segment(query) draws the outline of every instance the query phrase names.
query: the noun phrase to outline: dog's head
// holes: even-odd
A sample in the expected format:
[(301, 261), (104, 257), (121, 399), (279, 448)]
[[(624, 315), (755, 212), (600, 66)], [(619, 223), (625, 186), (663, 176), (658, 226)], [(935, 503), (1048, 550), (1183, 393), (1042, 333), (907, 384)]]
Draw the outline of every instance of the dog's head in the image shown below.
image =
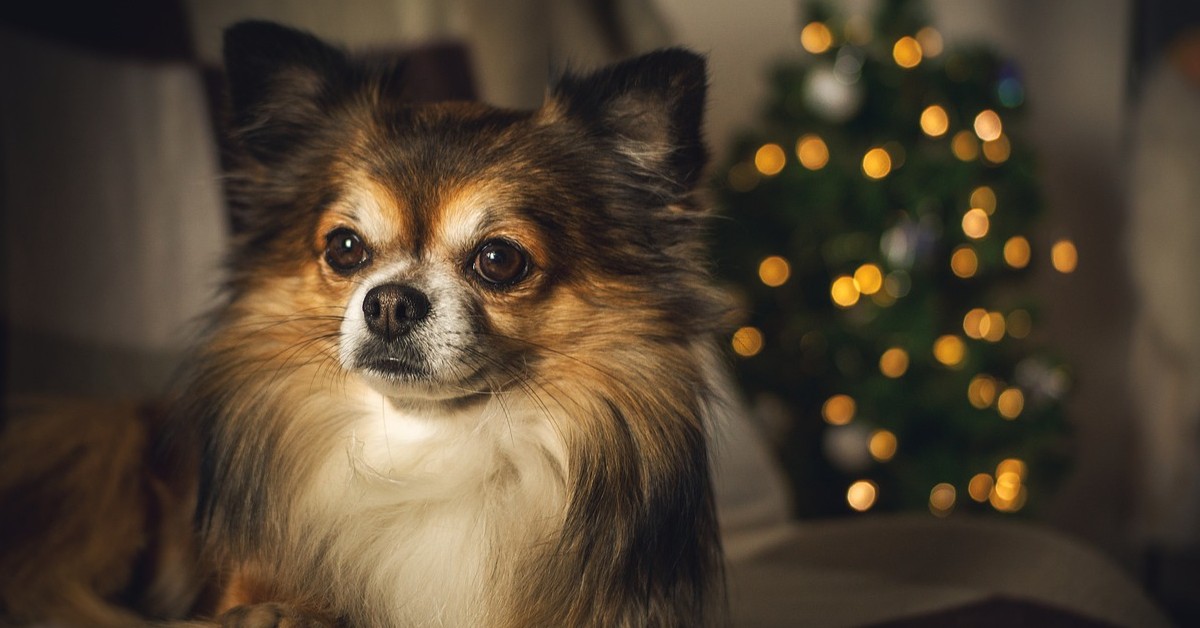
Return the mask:
[(304, 357), (321, 353), (399, 403), (456, 403), (525, 382), (530, 374), (579, 369), (606, 359), (634, 359), (647, 340), (677, 344), (712, 325), (713, 312), (705, 278), (707, 264), (698, 247), (699, 212), (694, 194), (707, 158), (700, 131), (706, 84), (703, 58), (682, 50), (663, 50), (584, 76), (565, 76), (550, 91), (543, 107), (533, 112), (508, 111), (473, 103), (415, 104), (406, 101), (403, 64), (360, 61), (304, 33), (254, 21), (235, 26), (226, 33), (225, 51), (230, 93), (230, 197), (239, 234), (232, 261), (234, 302), (251, 313), (311, 322), (287, 342)]

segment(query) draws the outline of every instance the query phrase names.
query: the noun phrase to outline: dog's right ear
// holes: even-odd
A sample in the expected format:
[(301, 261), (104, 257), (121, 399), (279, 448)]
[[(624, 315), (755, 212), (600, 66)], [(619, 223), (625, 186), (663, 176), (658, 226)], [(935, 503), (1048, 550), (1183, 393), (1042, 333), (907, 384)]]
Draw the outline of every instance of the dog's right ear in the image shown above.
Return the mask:
[(347, 64), (346, 55), (310, 34), (265, 21), (243, 21), (225, 30), (223, 54), (229, 94), (231, 139), (254, 158), (268, 163), (285, 154), (317, 117), (335, 89), (332, 83), (343, 74)]

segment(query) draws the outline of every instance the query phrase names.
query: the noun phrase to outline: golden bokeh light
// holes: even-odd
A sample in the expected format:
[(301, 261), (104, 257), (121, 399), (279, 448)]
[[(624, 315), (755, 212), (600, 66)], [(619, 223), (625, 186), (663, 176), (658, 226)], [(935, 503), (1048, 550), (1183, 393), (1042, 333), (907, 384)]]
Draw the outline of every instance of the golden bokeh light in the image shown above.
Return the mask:
[(989, 215), (994, 214), (996, 207), (996, 197), (994, 192), (991, 187), (985, 185), (977, 187), (972, 191), (969, 201), (970, 207), (975, 207), (983, 209)]
[(1003, 256), (1006, 263), (1011, 267), (1017, 269), (1025, 268), (1029, 264), (1031, 257), (1031, 247), (1029, 241), (1023, 236), (1018, 235), (1010, 238), (1006, 241), (1003, 250)]
[(920, 29), (916, 34), (916, 38), (921, 47), (923, 53), (925, 57), (932, 58), (939, 56), (942, 52), (944, 48), (944, 44), (942, 36), (935, 28), (927, 26)]
[(969, 337), (977, 340), (982, 339), (983, 335), (980, 329), (980, 322), (987, 317), (988, 313), (984, 308), (973, 308), (964, 315), (963, 322), (964, 333)]
[(879, 367), (882, 374), (889, 378), (899, 378), (906, 372), (909, 366), (909, 357), (907, 352), (903, 349), (899, 347), (893, 347), (886, 350), (881, 356), (879, 363)]
[(999, 115), (994, 111), (989, 109), (983, 111), (977, 115), (974, 121), (974, 129), (977, 137), (981, 140), (985, 142), (993, 141), (1001, 137), (1002, 131), (1002, 125)]
[(937, 361), (946, 366), (954, 368), (961, 366), (966, 358), (966, 345), (960, 337), (948, 334), (940, 337), (934, 342), (933, 349), (934, 356)]
[(1022, 483), (1019, 475), (1014, 472), (1004, 472), (998, 474), (993, 489), (999, 498), (1003, 500), (1010, 501), (1015, 499), (1020, 491)]
[(952, 272), (957, 276), (961, 278), (969, 278), (974, 276), (978, 269), (978, 257), (974, 250), (969, 246), (961, 245), (954, 250), (951, 256), (950, 264)]
[(1059, 272), (1066, 274), (1074, 272), (1076, 270), (1078, 262), (1078, 253), (1076, 247), (1072, 241), (1068, 239), (1060, 239), (1054, 243), (1051, 249), (1051, 259), (1053, 267)]
[(948, 483), (939, 483), (932, 488), (929, 499), (929, 509), (935, 515), (941, 517), (945, 517), (953, 510), (957, 497), (955, 487)]
[(784, 150), (778, 144), (772, 143), (768, 143), (759, 148), (755, 155), (754, 161), (756, 169), (763, 175), (768, 176), (773, 176), (781, 172), (786, 163), (786, 156)]
[(888, 175), (892, 168), (892, 161), (890, 156), (886, 150), (880, 147), (876, 147), (869, 150), (864, 156), (862, 162), (862, 171), (868, 177), (874, 179), (880, 179)]
[(987, 212), (980, 208), (973, 208), (964, 213), (961, 223), (962, 229), (965, 235), (974, 239), (980, 239), (986, 236), (990, 227), (990, 223)]
[(895, 42), (893, 49), (893, 59), (900, 67), (908, 69), (914, 68), (921, 62), (923, 55), (921, 45), (915, 38), (908, 36), (904, 36)]
[(1032, 321), (1029, 312), (1023, 309), (1016, 309), (1009, 313), (1006, 319), (1008, 333), (1012, 338), (1021, 339), (1026, 337), (1031, 333), (1032, 327)]
[(979, 332), (983, 340), (995, 343), (1003, 339), (1006, 329), (1006, 322), (1002, 313), (998, 312), (988, 312), (986, 316), (979, 321)]
[(1024, 407), (1024, 396), (1021, 390), (1015, 387), (1010, 387), (1001, 392), (996, 402), (997, 410), (1002, 417), (1008, 420), (1016, 419), (1020, 414)]
[(756, 167), (749, 163), (743, 162), (735, 165), (731, 168), (728, 177), (729, 185), (734, 191), (741, 192), (747, 192), (755, 188), (760, 181), (761, 177)]
[(955, 134), (951, 143), (951, 149), (954, 156), (962, 161), (971, 161), (977, 158), (979, 153), (979, 142), (971, 131), (963, 130)]
[(1024, 481), (1027, 475), (1027, 466), (1021, 459), (1009, 458), (998, 464), (995, 474), (995, 481), (989, 493), (988, 497), (993, 507), (1000, 511), (1013, 512), (1021, 509), (1025, 504), (1028, 494)]
[(790, 266), (786, 259), (780, 256), (769, 256), (760, 263), (758, 270), (758, 274), (761, 281), (766, 285), (770, 287), (777, 287), (782, 285), (790, 278)]
[(754, 327), (750, 326), (740, 327), (734, 334), (731, 343), (734, 350), (737, 354), (743, 357), (751, 357), (759, 353), (762, 349), (764, 345), (764, 340), (761, 331)]
[(872, 482), (868, 480), (860, 480), (851, 484), (847, 491), (846, 496), (847, 502), (851, 508), (859, 512), (863, 512), (870, 509), (874, 504), (877, 498), (878, 490), (876, 485)]
[(1028, 472), (1028, 466), (1023, 460), (1016, 458), (1007, 458), (997, 464), (996, 473), (997, 477), (1005, 473), (1014, 473), (1022, 480), (1026, 479)]
[(971, 499), (977, 502), (982, 503), (987, 502), (994, 485), (993, 479), (991, 475), (986, 473), (980, 473), (973, 476), (969, 482), (968, 487), (968, 493)]
[(832, 284), (830, 291), (833, 302), (840, 307), (848, 308), (854, 305), (859, 301), (861, 293), (853, 277), (847, 275), (836, 278)]
[(871, 456), (878, 462), (887, 462), (893, 458), (898, 448), (898, 441), (894, 433), (885, 429), (878, 429), (873, 432), (868, 442), (868, 449)]
[(819, 54), (828, 50), (831, 46), (833, 42), (833, 38), (831, 30), (824, 23), (814, 21), (806, 25), (802, 30), (800, 36), (801, 45), (807, 51), (813, 54)]
[(949, 127), (949, 121), (948, 116), (944, 108), (938, 105), (930, 105), (924, 109), (920, 117), (920, 125), (923, 132), (931, 137), (939, 137), (946, 133)]
[(988, 407), (996, 400), (996, 396), (998, 385), (994, 378), (985, 374), (981, 374), (973, 377), (968, 386), (968, 399), (972, 406), (978, 409), (984, 409)]
[(853, 277), (857, 287), (860, 292), (865, 295), (871, 295), (877, 293), (882, 288), (883, 282), (883, 275), (881, 270), (877, 265), (868, 263), (861, 266), (856, 270)]
[(985, 160), (992, 164), (1000, 164), (1006, 161), (1011, 155), (1011, 145), (1006, 135), (1002, 135), (995, 140), (985, 141), (983, 144), (982, 149)]
[(856, 408), (856, 404), (853, 398), (848, 395), (842, 394), (836, 394), (827, 399), (822, 406), (822, 416), (825, 421), (832, 425), (845, 425), (851, 422), (855, 416)]
[(1002, 497), (997, 485), (993, 489), (989, 495), (989, 500), (991, 504), (996, 510), (1004, 512), (1014, 512), (1018, 511), (1025, 505), (1027, 498), (1027, 490), (1023, 485), (1019, 486), (1015, 496), (1011, 499), (1007, 499)]
[(820, 136), (813, 134), (807, 134), (798, 139), (796, 146), (796, 153), (801, 165), (810, 170), (819, 170), (828, 164), (830, 155), (826, 144)]

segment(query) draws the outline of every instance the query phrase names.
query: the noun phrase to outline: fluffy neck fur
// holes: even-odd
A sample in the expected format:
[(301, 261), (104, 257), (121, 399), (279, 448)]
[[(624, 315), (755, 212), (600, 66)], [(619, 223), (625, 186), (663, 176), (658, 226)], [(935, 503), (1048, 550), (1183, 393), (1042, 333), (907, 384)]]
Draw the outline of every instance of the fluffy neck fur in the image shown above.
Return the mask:
[[(721, 603), (719, 546), (709, 481), (703, 422), (711, 412), (701, 370), (710, 357), (699, 345), (669, 344), (648, 354), (638, 347), (607, 346), (603, 370), (581, 359), (549, 360), (519, 386), (441, 416), (418, 416), (402, 410), (323, 360), (260, 336), (252, 346), (241, 333), (216, 336), (209, 344), (185, 407), (205, 418), (201, 425), (205, 446), (199, 515), (211, 555), (219, 563), (260, 572), (276, 596), (318, 607), (358, 626), (379, 625), (701, 625)], [(249, 329), (244, 321), (226, 329)]]

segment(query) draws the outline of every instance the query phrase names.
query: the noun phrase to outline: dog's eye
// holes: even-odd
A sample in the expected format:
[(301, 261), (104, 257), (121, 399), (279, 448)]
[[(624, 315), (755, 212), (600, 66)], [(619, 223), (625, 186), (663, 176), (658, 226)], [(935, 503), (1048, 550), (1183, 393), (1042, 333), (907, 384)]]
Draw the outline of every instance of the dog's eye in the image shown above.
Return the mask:
[(505, 240), (492, 240), (484, 244), (478, 251), (473, 261), (473, 269), (478, 276), (489, 283), (499, 286), (510, 285), (524, 278), (528, 270), (528, 259), (525, 253), (514, 244)]
[(350, 229), (340, 228), (332, 232), (327, 236), (325, 252), (326, 262), (336, 271), (340, 273), (348, 273), (365, 264), (370, 259), (370, 253), (362, 239), (359, 235)]

